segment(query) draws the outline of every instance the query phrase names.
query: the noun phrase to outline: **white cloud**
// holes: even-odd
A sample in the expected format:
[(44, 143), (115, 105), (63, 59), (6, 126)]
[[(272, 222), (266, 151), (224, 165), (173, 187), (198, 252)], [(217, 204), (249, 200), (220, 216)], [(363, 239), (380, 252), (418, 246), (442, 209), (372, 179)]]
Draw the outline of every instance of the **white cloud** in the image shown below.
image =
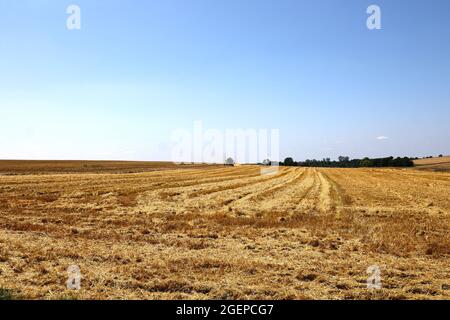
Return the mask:
[(375, 138), (378, 140), (386, 140), (390, 139), (386, 136), (379, 136)]

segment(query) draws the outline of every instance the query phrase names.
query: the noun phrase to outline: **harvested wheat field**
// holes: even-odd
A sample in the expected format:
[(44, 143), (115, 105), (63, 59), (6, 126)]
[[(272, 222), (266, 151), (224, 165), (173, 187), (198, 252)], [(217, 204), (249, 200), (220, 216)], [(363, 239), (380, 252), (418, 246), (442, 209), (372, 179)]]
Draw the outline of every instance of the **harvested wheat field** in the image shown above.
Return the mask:
[[(394, 169), (330, 169), (281, 167), (276, 174), (261, 176), (261, 166), (220, 167), (198, 166), (181, 167), (137, 173), (94, 173), (24, 174), (12, 176), (0, 176), (0, 289), (17, 298), (50, 299), (450, 299), (450, 173)], [(81, 271), (81, 290), (75, 291), (66, 289), (67, 267), (77, 264)], [(367, 289), (367, 268), (376, 264), (381, 270), (381, 289)]]
[(133, 173), (164, 170), (180, 168), (198, 167), (201, 165), (188, 164), (178, 165), (172, 162), (156, 162), (134, 161), (96, 161), (62, 160), (58, 161), (52, 160), (0, 160), (0, 177), (1, 175), (46, 174), (77, 173)]
[(436, 171), (450, 171), (450, 156), (447, 156), (443, 157), (429, 158), (416, 160), (414, 161), (416, 168), (417, 169), (421, 170)]

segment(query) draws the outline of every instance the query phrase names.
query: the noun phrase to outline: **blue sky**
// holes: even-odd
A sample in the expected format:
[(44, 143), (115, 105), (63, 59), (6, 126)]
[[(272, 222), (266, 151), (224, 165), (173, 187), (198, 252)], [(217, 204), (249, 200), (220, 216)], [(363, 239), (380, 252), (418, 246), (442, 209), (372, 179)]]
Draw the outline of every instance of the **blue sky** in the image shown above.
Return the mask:
[[(194, 121), (201, 120), (205, 128), (256, 128), (279, 128), (281, 157), (291, 156), (298, 160), (346, 155), (351, 157), (400, 155), (419, 156), (450, 154), (450, 2), (446, 0), (423, 1), (335, 0), (302, 1), (298, 0), (154, 0), (150, 1), (88, 0), (1, 0), (0, 8), (0, 159), (109, 159), (170, 160), (170, 134), (178, 128), (191, 129)], [(371, 4), (380, 5), (382, 15), (382, 30), (367, 30), (367, 8)], [(72, 3), (81, 7), (81, 30), (68, 30), (66, 9)]]

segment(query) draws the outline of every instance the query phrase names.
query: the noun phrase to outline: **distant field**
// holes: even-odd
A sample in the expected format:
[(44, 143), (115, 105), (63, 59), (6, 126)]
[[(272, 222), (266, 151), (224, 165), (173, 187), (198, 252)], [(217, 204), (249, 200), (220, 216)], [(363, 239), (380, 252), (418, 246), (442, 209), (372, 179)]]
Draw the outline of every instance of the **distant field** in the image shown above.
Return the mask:
[[(90, 162), (63, 162), (43, 163), (9, 165), (11, 172), (23, 166), (23, 172), (34, 172), (39, 165), (46, 172), (71, 172), (61, 174), (0, 176), (0, 290), (18, 298), (48, 299), (368, 299), (450, 299), (450, 173), (395, 169), (282, 168), (274, 175), (261, 175), (259, 166), (182, 168), (169, 164), (139, 163), (137, 167), (119, 162), (98, 164)], [(71, 265), (78, 265), (82, 274), (81, 291), (66, 290), (67, 268)], [(366, 289), (367, 268), (374, 265), (380, 266), (382, 290)], [(150, 172), (116, 173), (121, 170), (144, 171)], [(89, 173), (73, 173), (86, 168)]]
[(438, 157), (434, 158), (424, 159), (415, 160), (414, 163), (415, 164), (417, 169), (423, 170), (436, 171), (450, 171), (450, 156), (447, 156), (443, 157)]
[(0, 160), (0, 175), (33, 174), (48, 174), (71, 173), (128, 173), (145, 172), (172, 169), (184, 169), (196, 167), (202, 167), (202, 165), (190, 165), (192, 164), (177, 165), (172, 162), (157, 162), (123, 161), (75, 161), (71, 160), (65, 161), (29, 160)]

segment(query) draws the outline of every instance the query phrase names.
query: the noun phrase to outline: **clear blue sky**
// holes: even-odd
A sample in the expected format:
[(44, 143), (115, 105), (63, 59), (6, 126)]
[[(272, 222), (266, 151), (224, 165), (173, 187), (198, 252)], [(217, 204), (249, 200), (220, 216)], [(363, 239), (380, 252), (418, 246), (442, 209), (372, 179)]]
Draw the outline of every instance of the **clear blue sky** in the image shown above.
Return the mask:
[[(450, 1), (313, 0), (153, 0), (149, 1), (81, 0), (1, 0), (0, 6), (0, 159), (124, 159), (157, 160), (170, 159), (170, 133), (177, 128), (191, 129), (194, 121), (200, 119), (207, 128), (280, 128), (281, 156), (292, 156), (296, 159), (348, 156), (353, 157), (403, 155), (418, 156), (450, 154)], [(382, 14), (382, 30), (369, 31), (366, 27), (366, 10), (369, 4), (379, 4)], [(81, 7), (81, 30), (69, 31), (66, 27), (66, 7), (75, 3)]]

